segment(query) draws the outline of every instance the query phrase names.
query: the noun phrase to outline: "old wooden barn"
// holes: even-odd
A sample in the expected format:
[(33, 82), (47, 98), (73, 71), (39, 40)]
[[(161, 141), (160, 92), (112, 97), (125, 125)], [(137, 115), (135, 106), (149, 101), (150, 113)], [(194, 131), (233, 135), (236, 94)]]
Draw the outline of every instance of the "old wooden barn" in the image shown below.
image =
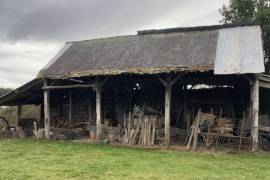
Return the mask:
[[(212, 26), (139, 31), (136, 35), (113, 37), (81, 41), (67, 42), (61, 50), (39, 73), (36, 79), (5, 95), (0, 98), (0, 106), (18, 106), (18, 122), (22, 105), (34, 104), (40, 107), (40, 116), (30, 128), (44, 132), (47, 139), (75, 139), (88, 138), (122, 144), (150, 146), (157, 145), (182, 145), (192, 149), (199, 147), (255, 151), (260, 147), (266, 149), (269, 145), (270, 109), (269, 98), (270, 78), (264, 74), (264, 61), (260, 26), (253, 25), (243, 25), (239, 26), (229, 25), (218, 26)], [(25, 123), (18, 123), (18, 127)]]

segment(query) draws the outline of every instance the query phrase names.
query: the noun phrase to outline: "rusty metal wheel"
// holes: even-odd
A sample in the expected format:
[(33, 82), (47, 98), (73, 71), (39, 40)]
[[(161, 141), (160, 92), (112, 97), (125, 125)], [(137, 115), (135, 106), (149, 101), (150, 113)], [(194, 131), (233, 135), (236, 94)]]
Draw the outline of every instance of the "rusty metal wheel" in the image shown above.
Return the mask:
[(10, 128), (10, 126), (8, 122), (4, 117), (0, 116), (0, 130), (9, 130)]

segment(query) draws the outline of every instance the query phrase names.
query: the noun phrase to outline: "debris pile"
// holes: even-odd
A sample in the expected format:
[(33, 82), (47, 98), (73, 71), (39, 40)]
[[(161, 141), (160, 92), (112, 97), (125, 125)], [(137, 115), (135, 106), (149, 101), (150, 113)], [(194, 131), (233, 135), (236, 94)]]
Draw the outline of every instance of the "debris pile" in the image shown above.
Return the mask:
[(213, 123), (212, 133), (215, 133), (221, 135), (225, 135), (232, 136), (233, 134), (233, 128), (235, 125), (230, 118), (218, 118), (217, 120), (216, 118), (214, 125)]

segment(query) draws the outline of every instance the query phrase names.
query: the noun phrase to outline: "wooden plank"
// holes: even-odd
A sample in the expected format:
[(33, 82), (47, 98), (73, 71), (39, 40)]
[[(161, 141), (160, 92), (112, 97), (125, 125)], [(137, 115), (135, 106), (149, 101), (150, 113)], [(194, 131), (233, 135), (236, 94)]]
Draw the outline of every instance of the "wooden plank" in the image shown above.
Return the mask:
[(198, 116), (195, 126), (194, 131), (194, 138), (193, 142), (192, 151), (195, 151), (197, 147), (198, 141), (198, 134), (201, 117), (201, 109), (199, 109)]
[(44, 90), (59, 89), (65, 89), (80, 88), (92, 88), (96, 87), (96, 84), (76, 84), (78, 85), (73, 85), (57, 86), (48, 86), (44, 85), (43, 88)]
[(195, 127), (196, 122), (197, 124), (198, 115), (196, 115), (195, 119), (192, 126), (192, 129), (190, 133), (186, 147), (186, 149), (190, 149), (191, 143), (194, 135)]
[[(50, 91), (48, 90), (44, 90), (44, 123), (45, 133), (45, 137), (46, 139), (50, 139)], [(44, 81), (44, 86), (46, 87), (48, 83), (46, 78)]]
[(253, 123), (252, 132), (252, 151), (258, 151), (258, 129), (259, 111), (259, 80), (256, 78), (255, 78), (253, 87), (252, 102), (252, 117)]

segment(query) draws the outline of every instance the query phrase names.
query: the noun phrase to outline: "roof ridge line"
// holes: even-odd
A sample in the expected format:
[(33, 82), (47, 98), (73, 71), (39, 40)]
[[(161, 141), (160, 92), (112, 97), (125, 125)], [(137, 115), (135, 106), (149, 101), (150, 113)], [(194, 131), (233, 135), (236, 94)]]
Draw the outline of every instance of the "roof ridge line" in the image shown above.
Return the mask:
[(112, 36), (98, 38), (90, 39), (80, 40), (70, 41), (64, 42), (67, 44), (74, 43), (78, 43), (88, 41), (100, 40), (107, 39), (119, 38), (124, 37), (137, 36), (137, 34), (132, 34), (134, 35), (126, 35)]
[(137, 31), (137, 35), (157, 34), (173, 33), (176, 32), (185, 32), (202, 31), (217, 30), (219, 29), (232, 28), (248, 26), (255, 26), (260, 25), (257, 23), (240, 23), (236, 24), (222, 24), (218, 25), (202, 26), (184, 27), (169, 28), (161, 29), (155, 29), (143, 30), (139, 30)]

